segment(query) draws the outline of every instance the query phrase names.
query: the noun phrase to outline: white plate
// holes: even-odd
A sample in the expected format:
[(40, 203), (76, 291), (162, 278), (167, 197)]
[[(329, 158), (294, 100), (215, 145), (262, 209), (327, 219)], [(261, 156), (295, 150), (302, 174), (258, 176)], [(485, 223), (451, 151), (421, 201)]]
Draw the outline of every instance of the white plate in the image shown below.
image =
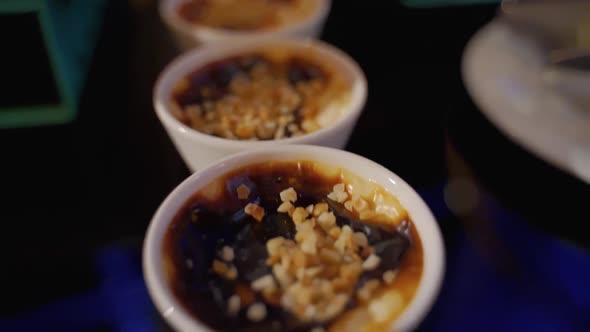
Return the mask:
[[(550, 78), (547, 53), (534, 38), (517, 31), (510, 25), (498, 18), (479, 31), (470, 41), (464, 53), (462, 67), (464, 83), (472, 98), (487, 118), (510, 138), (539, 157), (590, 184), (590, 109), (575, 101), (554, 84), (549, 84), (549, 79), (556, 80), (555, 72)], [(575, 79), (590, 80), (590, 72)], [(588, 88), (590, 97), (590, 83), (587, 87), (576, 84), (577, 88)], [(566, 72), (560, 72), (558, 78), (566, 77)]]

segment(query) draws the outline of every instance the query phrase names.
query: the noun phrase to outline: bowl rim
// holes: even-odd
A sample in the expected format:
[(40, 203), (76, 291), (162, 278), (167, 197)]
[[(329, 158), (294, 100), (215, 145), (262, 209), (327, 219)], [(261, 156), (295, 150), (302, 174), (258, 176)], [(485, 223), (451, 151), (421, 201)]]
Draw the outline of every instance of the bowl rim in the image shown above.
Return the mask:
[[(200, 141), (209, 145), (224, 148), (248, 149), (273, 145), (277, 143), (292, 144), (304, 144), (324, 140), (334, 132), (344, 130), (351, 121), (356, 121), (362, 112), (367, 98), (367, 81), (363, 71), (356, 61), (343, 51), (324, 42), (310, 39), (287, 39), (265, 38), (255, 41), (242, 41), (233, 43), (208, 45), (185, 52), (166, 66), (159, 76), (154, 86), (153, 97), (153, 105), (159, 119), (170, 127), (194, 140)], [(315, 52), (320, 55), (330, 56), (345, 73), (351, 77), (350, 99), (342, 107), (346, 110), (333, 123), (317, 130), (300, 136), (276, 140), (254, 141), (234, 140), (218, 137), (200, 132), (184, 124), (171, 114), (169, 107), (170, 90), (179, 79), (196, 68), (210, 62), (230, 56), (266, 47), (282, 47)]]
[(247, 151), (232, 155), (190, 176), (180, 184), (167, 196), (154, 215), (147, 230), (143, 250), (143, 272), (150, 296), (161, 314), (179, 331), (191, 330), (202, 331), (212, 331), (209, 327), (189, 314), (175, 298), (167, 282), (162, 266), (162, 246), (165, 233), (175, 214), (195, 192), (215, 178), (236, 168), (255, 163), (274, 160), (310, 160), (330, 165), (346, 163), (344, 167), (353, 173), (376, 183), (397, 197), (409, 213), (420, 237), (423, 250), (423, 272), (416, 292), (399, 317), (393, 322), (392, 327), (397, 331), (409, 331), (415, 329), (431, 308), (440, 290), (444, 273), (445, 259), (445, 251), (441, 233), (437, 222), (429, 208), (416, 191), (398, 176), (384, 167), (366, 158), (343, 150), (309, 145), (283, 145)]
[(178, 14), (175, 7), (184, 0), (161, 0), (159, 6), (159, 13), (164, 22), (174, 29), (188, 34), (194, 38), (198, 38), (200, 33), (204, 33), (213, 37), (213, 39), (236, 38), (262, 37), (277, 36), (284, 36), (292, 34), (312, 26), (324, 20), (331, 10), (331, 0), (322, 0), (310, 15), (305, 16), (303, 19), (293, 22), (290, 24), (280, 25), (267, 30), (250, 31), (238, 30), (231, 30), (216, 28), (200, 24), (192, 24), (187, 22), (181, 17)]

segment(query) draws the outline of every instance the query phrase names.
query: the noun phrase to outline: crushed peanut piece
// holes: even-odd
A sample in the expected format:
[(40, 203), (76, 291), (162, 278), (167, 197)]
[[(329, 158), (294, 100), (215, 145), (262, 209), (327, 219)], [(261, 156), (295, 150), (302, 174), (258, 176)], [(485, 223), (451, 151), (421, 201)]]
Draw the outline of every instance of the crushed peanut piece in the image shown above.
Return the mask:
[(346, 294), (338, 294), (331, 299), (328, 304), (324, 309), (323, 313), (320, 313), (316, 316), (321, 320), (327, 320), (331, 319), (340, 313), (345, 307), (348, 302), (349, 298)]
[(339, 252), (343, 254), (345, 253), (346, 249), (352, 247), (352, 229), (347, 225), (341, 228), (341, 230), (340, 234), (334, 245), (334, 246)]
[(301, 244), (301, 249), (304, 253), (314, 255), (317, 253), (317, 238), (314, 233), (314, 235), (311, 235), (303, 240)]
[(327, 195), (328, 198), (339, 203), (345, 203), (350, 195), (345, 191), (345, 185), (342, 183), (340, 183), (335, 185), (334, 184), (333, 191)]
[(285, 289), (294, 282), (293, 278), (294, 279), (282, 265), (274, 265), (272, 270), (275, 277), (279, 283), (281, 287), (281, 288)]
[(336, 193), (332, 192), (330, 192), (327, 196), (327, 198), (333, 201), (337, 201), (337, 197)]
[(280, 249), (283, 244), (285, 240), (283, 237), (276, 237), (267, 241), (266, 245), (269, 256), (276, 256), (280, 254)]
[(365, 302), (370, 300), (371, 296), (374, 292), (376, 290), (379, 288), (380, 284), (379, 280), (375, 279), (371, 279), (366, 282), (365, 283), (357, 292), (357, 298), (362, 301), (366, 301)]
[(251, 305), (250, 305), (247, 311), (247, 318), (251, 321), (255, 322), (259, 322), (265, 319), (267, 314), (266, 306), (263, 303), (257, 302)]
[(280, 195), (281, 201), (285, 202), (289, 202), (293, 203), (296, 202), (297, 198), (297, 194), (293, 187), (288, 188), (280, 192)]
[(271, 274), (267, 274), (257, 279), (251, 283), (251, 288), (255, 291), (260, 292), (264, 291), (271, 292), (275, 290), (276, 288), (276, 284), (274, 279), (272, 275)]
[(384, 271), (382, 278), (385, 283), (389, 285), (389, 284), (393, 283), (397, 275), (398, 271), (396, 270), (389, 270), (385, 272)]
[(375, 254), (371, 254), (363, 263), (362, 266), (364, 270), (373, 270), (377, 268), (380, 263), (381, 259), (377, 256)]
[(249, 199), (248, 198), (249, 196), (251, 191), (250, 190), (245, 184), (240, 184), (237, 188), (236, 190), (238, 198), (241, 200)]
[(347, 184), (346, 187), (346, 191), (350, 194), (352, 195), (353, 193), (353, 188), (352, 184)]
[(291, 202), (287, 201), (285, 201), (277, 208), (277, 212), (286, 213), (292, 214), (295, 208)]
[(228, 300), (227, 305), (227, 311), (230, 316), (235, 316), (237, 315), (239, 311), (241, 306), (241, 302), (240, 298), (237, 294), (233, 294)]
[(221, 257), (224, 261), (229, 262), (231, 262), (234, 258), (234, 249), (228, 246), (224, 246), (222, 249), (221, 253)]
[(343, 204), (345, 208), (345, 209), (352, 212), (353, 210), (353, 204), (352, 200), (348, 200)]
[(314, 209), (314, 205), (312, 204), (309, 205), (305, 208), (307, 212), (311, 215), (312, 214)]
[(319, 217), (322, 213), (327, 212), (328, 212), (329, 208), (329, 206), (327, 203), (323, 202), (314, 205), (314, 208), (312, 213), (314, 217)]
[(256, 221), (261, 222), (265, 214), (264, 208), (258, 205), (253, 203), (250, 203), (246, 205), (244, 209), (245, 213), (251, 215)]
[(339, 238), (341, 231), (342, 230), (338, 227), (334, 227), (330, 229), (328, 233), (329, 234), (331, 238), (335, 239)]
[(332, 249), (326, 248), (322, 248), (319, 254), (322, 261), (328, 264), (338, 264), (342, 261), (342, 256), (336, 251)]
[(368, 208), (368, 204), (367, 201), (362, 198), (359, 197), (359, 198), (353, 200), (352, 202), (352, 206), (354, 209), (355, 210), (359, 212), (366, 210)]
[(237, 268), (235, 266), (231, 266), (226, 263), (216, 259), (213, 262), (212, 266), (212, 270), (218, 275), (226, 279), (230, 280), (234, 280), (237, 278), (238, 274)]
[(307, 218), (309, 214), (305, 209), (301, 207), (296, 207), (292, 215), (292, 219), (295, 224), (301, 223), (302, 222)]
[(333, 192), (337, 193), (340, 192), (345, 192), (345, 185), (344, 183), (340, 183), (333, 186)]
[(325, 230), (325, 231), (329, 231), (336, 223), (336, 218), (333, 212), (324, 212), (317, 217), (317, 221), (321, 228)]
[(348, 198), (348, 193), (344, 192), (336, 192), (336, 201), (340, 203), (344, 203)]
[(367, 247), (368, 245), (368, 240), (366, 236), (363, 232), (355, 232), (353, 235), (353, 240), (355, 244), (356, 245), (361, 248)]
[(221, 276), (225, 276), (229, 269), (228, 265), (225, 263), (216, 259), (213, 262), (212, 268), (215, 273)]

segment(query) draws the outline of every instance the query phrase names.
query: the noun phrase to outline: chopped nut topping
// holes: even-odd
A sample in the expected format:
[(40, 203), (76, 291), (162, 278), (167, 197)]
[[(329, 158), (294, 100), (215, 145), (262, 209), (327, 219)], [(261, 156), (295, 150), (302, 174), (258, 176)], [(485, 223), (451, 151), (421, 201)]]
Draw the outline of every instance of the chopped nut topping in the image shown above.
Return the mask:
[(283, 237), (276, 237), (267, 241), (266, 245), (268, 254), (272, 257), (274, 256), (278, 256), (280, 253), (280, 249), (283, 244), (285, 240)]
[(342, 226), (340, 234), (338, 238), (334, 244), (334, 247), (342, 254), (344, 254), (347, 248), (351, 248), (352, 246), (352, 229), (347, 225), (343, 227)]
[(338, 264), (342, 261), (342, 256), (336, 251), (332, 249), (326, 248), (322, 248), (319, 254), (322, 261), (328, 264)]
[(363, 263), (362, 266), (364, 270), (373, 270), (377, 268), (380, 263), (381, 259), (377, 256), (375, 254), (371, 254)]
[(263, 218), (265, 214), (264, 208), (258, 205), (253, 203), (248, 203), (244, 209), (245, 213), (250, 215), (256, 220), (260, 222)]
[(397, 270), (389, 270), (385, 272), (384, 273), (382, 277), (384, 282), (389, 285), (390, 284), (394, 281), (397, 275)]
[(325, 231), (329, 231), (336, 223), (336, 218), (333, 212), (324, 212), (318, 216), (317, 221), (321, 228)]
[[(356, 285), (364, 271), (376, 270), (381, 261), (370, 245), (366, 233), (354, 231), (349, 225), (339, 226), (336, 216), (325, 202), (296, 207), (293, 203), (297, 200), (297, 192), (291, 187), (280, 192), (281, 203), (277, 209), (278, 212), (289, 214), (295, 226), (294, 238), (275, 237), (266, 242), (268, 257), (267, 262), (272, 272), (253, 281), (250, 286), (252, 291), (262, 294), (263, 298), (275, 304), (280, 302), (282, 308), (292, 313), (296, 318), (305, 322), (325, 322), (340, 314), (354, 297), (372, 306), (372, 316), (382, 319), (382, 308), (393, 308), (395, 303), (386, 298), (383, 303), (371, 301), (381, 286), (392, 282), (395, 277), (395, 271), (388, 271), (376, 279), (370, 279), (357, 289)], [(352, 188), (342, 183), (336, 184), (330, 194), (339, 202), (349, 206), (360, 214), (372, 212), (367, 201), (352, 193)], [(256, 302), (248, 308), (247, 316), (250, 320), (263, 319), (266, 315), (266, 306), (259, 307)], [(226, 266), (225, 276), (233, 268)]]
[(345, 192), (345, 185), (344, 183), (340, 183), (333, 186), (333, 192), (337, 193), (341, 192)]
[(247, 311), (247, 318), (251, 321), (255, 322), (259, 322), (265, 319), (267, 314), (266, 306), (263, 303), (257, 302), (251, 305), (250, 305)]
[(224, 261), (229, 262), (231, 262), (234, 258), (234, 249), (228, 246), (224, 246), (222, 249), (221, 253), (221, 257)]
[(282, 265), (274, 265), (273, 268), (273, 274), (279, 283), (281, 287), (281, 288), (285, 289), (294, 282), (293, 278)]
[(292, 215), (293, 222), (296, 224), (303, 222), (308, 216), (309, 214), (305, 209), (301, 207), (296, 207)]
[(353, 188), (352, 184), (347, 184), (346, 187), (346, 191), (350, 194), (352, 195), (353, 193)]
[(341, 231), (342, 230), (338, 227), (332, 227), (329, 231), (328, 233), (331, 238), (335, 239), (339, 238)]
[(353, 235), (353, 240), (356, 246), (363, 248), (368, 246), (368, 240), (366, 236), (363, 232), (355, 232)]
[(353, 209), (353, 202), (351, 200), (347, 200), (349, 201), (344, 202), (344, 206), (348, 211), (352, 211)]
[(358, 211), (359, 212), (366, 210), (368, 208), (368, 204), (367, 201), (359, 197), (359, 198), (353, 200), (352, 202), (354, 210)]
[(317, 252), (317, 238), (314, 234), (309, 236), (302, 241), (300, 246), (302, 251), (307, 254), (310, 254), (315, 255)]
[(379, 280), (375, 279), (371, 279), (366, 282), (357, 292), (357, 298), (360, 300), (365, 302), (370, 300), (371, 296), (375, 290), (379, 288), (380, 284)]
[(280, 192), (280, 195), (281, 201), (285, 202), (289, 202), (293, 203), (296, 202), (297, 198), (297, 194), (293, 187), (288, 188)]
[(327, 195), (328, 198), (339, 203), (345, 203), (349, 196), (347, 192), (345, 190), (345, 185), (342, 183), (341, 183), (334, 185), (333, 190), (333, 191)]
[(292, 214), (295, 208), (291, 202), (287, 201), (285, 202), (284, 202), (277, 208), (277, 212), (286, 213)]
[(240, 298), (237, 294), (233, 294), (228, 300), (227, 304), (227, 308), (228, 314), (232, 316), (236, 316), (237, 315), (239, 311), (241, 306), (241, 302)]
[(218, 260), (214, 260), (213, 263), (212, 268), (214, 272), (221, 276), (226, 276), (224, 275), (228, 272), (229, 268), (227, 264), (223, 262)]
[(250, 189), (244, 184), (240, 184), (237, 188), (236, 190), (238, 198), (241, 200), (243, 200), (248, 199), (248, 198), (250, 194)]
[(232, 266), (230, 266), (227, 264), (219, 260), (215, 259), (213, 262), (212, 269), (215, 273), (224, 278), (230, 280), (235, 280), (237, 277), (238, 273), (236, 267)]
[[(300, 319), (306, 321), (327, 321), (340, 313), (354, 294), (355, 285), (363, 270), (362, 252), (364, 247), (368, 247), (367, 239), (359, 234), (354, 234), (350, 226), (339, 227), (336, 223), (336, 216), (330, 211), (327, 203), (319, 203), (311, 206), (294, 208), (291, 217), (296, 227), (295, 241), (282, 238), (272, 238), (267, 243), (267, 250), (269, 255), (268, 264), (272, 266), (272, 276), (265, 276), (253, 283), (252, 288), (258, 290), (276, 287), (281, 297), (281, 305)], [(346, 194), (344, 184), (335, 187), (339, 194)], [(291, 203), (288, 197), (280, 197), (285, 202)], [(374, 291), (369, 286), (365, 292)], [(290, 210), (288, 206), (279, 210)]]
[(342, 203), (346, 201), (348, 197), (348, 194), (345, 192), (337, 192), (336, 194), (336, 198), (337, 202)]
[(268, 292), (272, 292), (277, 289), (275, 288), (277, 287), (274, 279), (272, 275), (268, 274), (259, 278), (252, 282), (251, 287), (254, 291), (261, 292), (265, 291)]
[(329, 206), (327, 203), (323, 202), (321, 203), (315, 204), (314, 206), (313, 213), (312, 211), (313, 216), (318, 217), (323, 213), (326, 212), (328, 212), (329, 208)]

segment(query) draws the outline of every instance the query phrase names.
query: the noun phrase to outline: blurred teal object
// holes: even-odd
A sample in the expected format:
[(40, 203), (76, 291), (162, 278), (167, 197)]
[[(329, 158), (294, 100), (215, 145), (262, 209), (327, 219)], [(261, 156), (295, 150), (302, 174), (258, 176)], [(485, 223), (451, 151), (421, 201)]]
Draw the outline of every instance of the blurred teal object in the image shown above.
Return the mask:
[(431, 8), (449, 6), (474, 5), (477, 4), (483, 4), (500, 3), (502, 0), (401, 0), (401, 3), (408, 7), (423, 8)]
[[(16, 42), (4, 44), (3, 55), (17, 64), (1, 63), (6, 66), (18, 66), (18, 69), (7, 67), (8, 75), (0, 76), (0, 81), (4, 79), (2, 91), (4, 102), (0, 102), (0, 128), (23, 127), (67, 123), (75, 118), (81, 93), (100, 29), (102, 17), (107, 0), (0, 0), (0, 18), (4, 24), (3, 28), (8, 40), (16, 38)], [(34, 66), (45, 66), (50, 77), (46, 80), (55, 86), (56, 97), (47, 98), (41, 97), (41, 103), (34, 96), (47, 94), (43, 85), (34, 86), (37, 73), (26, 71), (27, 59), (34, 58), (38, 53), (41, 60), (47, 57), (47, 64), (30, 64)], [(30, 88), (26, 84), (28, 79), (32, 83)], [(37, 40), (39, 45), (29, 45)], [(15, 94), (21, 98), (11, 98)]]

